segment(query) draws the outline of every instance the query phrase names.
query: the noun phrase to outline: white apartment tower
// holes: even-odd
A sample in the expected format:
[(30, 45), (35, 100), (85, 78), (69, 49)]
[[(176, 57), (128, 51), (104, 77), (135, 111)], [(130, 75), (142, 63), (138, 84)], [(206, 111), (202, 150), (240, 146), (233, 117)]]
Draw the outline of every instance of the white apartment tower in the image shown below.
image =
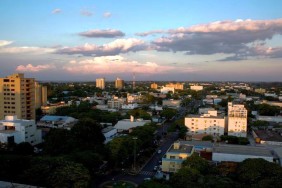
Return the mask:
[(247, 135), (247, 109), (243, 106), (245, 105), (238, 104), (234, 104), (231, 102), (229, 102), (228, 105), (228, 135), (240, 137), (246, 137)]
[(215, 136), (219, 136), (224, 135), (224, 132), (226, 124), (225, 118), (224, 116), (220, 116), (218, 115), (216, 110), (211, 110), (207, 113), (202, 115), (190, 115), (187, 117), (185, 117), (185, 125), (188, 129), (189, 133), (193, 135), (200, 134), (207, 134)]
[(96, 87), (101, 89), (105, 89), (105, 78), (97, 78), (96, 81)]

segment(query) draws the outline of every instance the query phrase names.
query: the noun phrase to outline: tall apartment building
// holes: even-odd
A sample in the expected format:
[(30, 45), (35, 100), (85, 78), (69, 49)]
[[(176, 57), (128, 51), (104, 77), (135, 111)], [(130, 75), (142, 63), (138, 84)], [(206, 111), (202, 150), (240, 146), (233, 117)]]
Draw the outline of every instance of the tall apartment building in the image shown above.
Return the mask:
[(215, 136), (219, 136), (224, 135), (224, 133), (226, 125), (226, 119), (224, 116), (220, 116), (218, 115), (216, 110), (208, 110), (208, 112), (204, 114), (200, 115), (189, 115), (189, 116), (185, 118), (185, 125), (188, 129), (190, 134), (194, 135), (197, 134), (207, 134)]
[(105, 89), (105, 78), (97, 78), (96, 81), (96, 87), (101, 89)]
[(238, 104), (234, 104), (231, 102), (229, 102), (228, 105), (228, 135), (242, 137), (246, 137), (247, 135), (247, 109), (243, 106), (245, 105)]
[(11, 75), (4, 78), (0, 78), (0, 119), (4, 119), (5, 116), (10, 115), (15, 115), (20, 119), (24, 119), (31, 120), (35, 119), (35, 82), (34, 78), (24, 78), (24, 74), (20, 73), (16, 73)]
[(158, 88), (158, 84), (154, 83), (151, 84), (151, 89), (157, 89)]
[(35, 109), (41, 108), (41, 106), (43, 106), (47, 105), (47, 86), (43, 86), (37, 82), (35, 82)]
[(166, 84), (166, 87), (172, 87), (177, 90), (183, 90), (184, 88), (184, 84), (182, 83), (178, 83), (172, 84), (174, 83), (172, 83)]
[(123, 80), (119, 78), (118, 77), (115, 81), (115, 88), (120, 89), (122, 89), (124, 86), (124, 80)]

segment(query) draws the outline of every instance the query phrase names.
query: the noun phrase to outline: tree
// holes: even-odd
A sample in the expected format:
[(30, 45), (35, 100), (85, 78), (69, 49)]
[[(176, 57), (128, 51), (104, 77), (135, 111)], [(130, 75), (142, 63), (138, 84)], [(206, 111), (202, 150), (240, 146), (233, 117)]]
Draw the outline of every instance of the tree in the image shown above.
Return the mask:
[(202, 141), (212, 141), (213, 140), (213, 136), (209, 135), (205, 136), (202, 138)]
[(199, 185), (203, 183), (203, 177), (197, 169), (186, 167), (182, 167), (181, 169), (172, 176), (170, 181), (170, 185), (175, 188), (183, 188), (198, 187), (202, 187)]
[(167, 118), (165, 119), (170, 119), (176, 115), (177, 114), (177, 110), (176, 109), (168, 108), (166, 109), (164, 109), (161, 113), (160, 115), (163, 117)]
[(103, 145), (105, 138), (102, 132), (102, 128), (100, 124), (93, 120), (88, 118), (86, 118), (81, 120), (71, 129), (71, 131), (72, 135), (80, 148), (81, 149), (89, 149), (91, 150), (99, 148), (99, 146)]
[(53, 155), (57, 155), (66, 154), (72, 152), (75, 148), (76, 150), (75, 143), (74, 144), (75, 140), (73, 138), (70, 131), (65, 129), (51, 129), (49, 133), (47, 134), (45, 138), (44, 149), (43, 151), (47, 154)]
[(64, 164), (60, 166), (59, 166), (50, 174), (49, 178), (49, 182), (51, 186), (51, 187), (58, 188), (68, 187), (79, 188), (87, 188), (89, 184), (90, 178), (90, 176), (88, 170), (82, 165), (77, 163), (69, 162), (64, 162)]
[(207, 174), (209, 170), (210, 166), (207, 160), (206, 160), (202, 158), (198, 155), (195, 153), (193, 154), (185, 160), (184, 160), (182, 164), (184, 166), (182, 167), (187, 167), (191, 168), (196, 169), (202, 174)]
[(34, 149), (32, 145), (30, 143), (26, 142), (22, 142), (15, 146), (14, 152), (17, 154), (22, 155), (30, 155), (34, 154)]
[(276, 185), (271, 184), (274, 187), (281, 186), (282, 180), (281, 182), (282, 172), (282, 168), (278, 165), (274, 163), (272, 163), (260, 158), (256, 158), (258, 159), (247, 159), (240, 163), (237, 171), (238, 175), (238, 180), (246, 185), (252, 185), (256, 184), (261, 181), (270, 180), (277, 183)]

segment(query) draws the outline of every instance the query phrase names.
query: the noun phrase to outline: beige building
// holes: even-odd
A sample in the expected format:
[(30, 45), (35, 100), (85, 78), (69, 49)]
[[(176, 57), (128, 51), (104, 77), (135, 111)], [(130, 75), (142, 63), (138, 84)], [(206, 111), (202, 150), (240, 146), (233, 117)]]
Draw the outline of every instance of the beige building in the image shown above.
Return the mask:
[(203, 86), (195, 85), (193, 85), (191, 86), (190, 87), (191, 90), (199, 91), (203, 90)]
[(188, 129), (189, 133), (193, 135), (200, 134), (206, 134), (215, 136), (219, 136), (224, 135), (225, 128), (226, 124), (226, 119), (224, 116), (220, 116), (218, 115), (216, 110), (208, 110), (208, 112), (204, 114), (200, 115), (190, 115), (187, 117), (185, 117), (185, 125)]
[(47, 105), (47, 86), (43, 86), (37, 82), (35, 82), (35, 109), (41, 108), (41, 106)]
[(166, 84), (166, 87), (172, 87), (177, 90), (183, 90), (184, 88), (184, 84), (182, 83), (178, 83), (172, 84), (174, 83), (172, 83)]
[(158, 84), (154, 83), (151, 84), (151, 89), (157, 89), (158, 88)]
[(176, 143), (172, 144), (162, 159), (162, 171), (165, 172), (177, 172), (181, 167), (184, 160), (189, 157), (194, 153), (194, 146), (184, 143), (178, 142), (174, 142)]
[(4, 119), (5, 116), (10, 115), (15, 115), (20, 119), (34, 120), (35, 118), (35, 82), (34, 78), (24, 78), (24, 74), (20, 73), (16, 73), (11, 75), (4, 78), (0, 78), (0, 119)]
[(228, 135), (242, 137), (246, 137), (247, 135), (247, 109), (243, 106), (245, 105), (238, 104), (234, 104), (231, 102), (229, 102), (228, 105)]
[(115, 88), (120, 89), (122, 89), (124, 86), (124, 80), (123, 80), (119, 78), (118, 77), (115, 81)]
[(96, 87), (101, 89), (105, 89), (105, 78), (97, 78), (96, 81)]

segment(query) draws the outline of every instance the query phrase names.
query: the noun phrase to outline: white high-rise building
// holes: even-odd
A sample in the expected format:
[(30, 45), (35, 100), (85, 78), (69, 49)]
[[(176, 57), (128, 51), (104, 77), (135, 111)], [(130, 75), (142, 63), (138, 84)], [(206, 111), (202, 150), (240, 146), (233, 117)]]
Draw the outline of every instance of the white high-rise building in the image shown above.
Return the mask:
[(105, 89), (105, 78), (97, 78), (96, 81), (96, 87), (101, 89)]
[(200, 134), (207, 134), (215, 136), (219, 136), (224, 135), (224, 132), (226, 124), (225, 118), (224, 116), (220, 116), (218, 115), (216, 110), (209, 110), (208, 113), (201, 115), (192, 115), (192, 114), (187, 117), (185, 117), (185, 125), (188, 129), (189, 133), (193, 135)]
[(238, 104), (234, 104), (231, 102), (229, 102), (228, 105), (228, 135), (240, 137), (246, 137), (247, 135), (247, 109), (243, 106), (245, 105)]

